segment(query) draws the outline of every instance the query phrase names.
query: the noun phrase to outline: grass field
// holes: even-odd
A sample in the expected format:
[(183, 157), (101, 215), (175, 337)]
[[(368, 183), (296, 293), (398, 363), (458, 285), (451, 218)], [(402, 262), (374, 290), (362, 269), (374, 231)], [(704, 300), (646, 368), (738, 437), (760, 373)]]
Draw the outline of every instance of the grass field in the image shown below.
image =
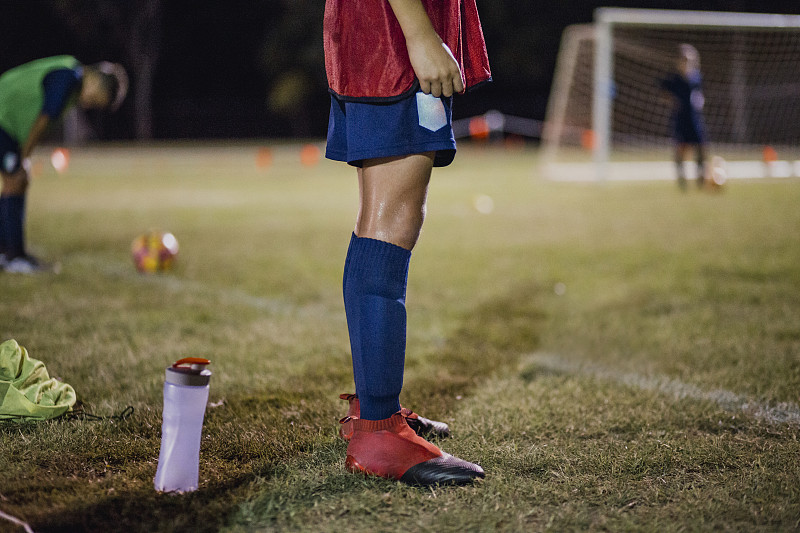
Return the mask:
[[(107, 417), (133, 405), (135, 414), (123, 421), (66, 420), (0, 424), (0, 511), (29, 523), (35, 531), (672, 531), (798, 531), (800, 516), (800, 181), (731, 181), (722, 194), (680, 193), (672, 182), (553, 183), (534, 179), (535, 152), (464, 148), (453, 166), (435, 171), (425, 231), (412, 259), (408, 298), (409, 328), (404, 405), (451, 424), (454, 436), (439, 443), (446, 451), (483, 465), (487, 479), (470, 487), (420, 489), (346, 473), (337, 421), (347, 409), (337, 394), (353, 390), (341, 291), (341, 273), (357, 200), (354, 170), (325, 160), (310, 168), (299, 164), (297, 145), (274, 146), (271, 167), (256, 167), (256, 146), (175, 146), (75, 150), (65, 176), (44, 168), (30, 192), (28, 235), (33, 253), (62, 263), (61, 275), (0, 276), (0, 336), (15, 339), (76, 390), (83, 409)], [(158, 495), (152, 485), (159, 450), (163, 369), (174, 360), (189, 355), (211, 358), (213, 374), (201, 450), (201, 490), (184, 496)], [(174, 232), (182, 245), (176, 269), (165, 275), (137, 275), (128, 256), (131, 239), (152, 227)], [(473, 207), (477, 195), (491, 196), (495, 210), (484, 215)], [(23, 531), (1, 518), (0, 531)]]

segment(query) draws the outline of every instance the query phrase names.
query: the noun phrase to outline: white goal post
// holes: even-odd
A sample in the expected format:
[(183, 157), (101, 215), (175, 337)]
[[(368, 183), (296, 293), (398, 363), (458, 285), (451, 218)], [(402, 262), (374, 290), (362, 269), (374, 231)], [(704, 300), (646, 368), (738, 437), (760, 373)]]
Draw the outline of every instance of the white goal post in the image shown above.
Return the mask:
[(690, 43), (699, 51), (706, 105), (703, 111), (711, 152), (726, 156), (732, 177), (758, 177), (764, 175), (800, 175), (800, 118), (800, 15), (610, 8), (596, 9), (594, 24), (568, 27), (563, 36), (542, 135), (543, 171), (552, 179), (584, 179), (669, 178), (675, 175), (669, 128), (670, 102), (658, 85), (674, 68), (679, 43)]

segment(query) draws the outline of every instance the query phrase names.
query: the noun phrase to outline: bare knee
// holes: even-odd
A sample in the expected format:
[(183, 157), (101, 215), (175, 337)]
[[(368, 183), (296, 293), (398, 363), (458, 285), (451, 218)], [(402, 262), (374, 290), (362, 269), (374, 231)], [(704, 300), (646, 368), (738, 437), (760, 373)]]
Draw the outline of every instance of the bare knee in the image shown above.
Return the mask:
[(425, 216), (426, 209), (424, 203), (420, 205), (416, 202), (388, 202), (379, 206), (372, 205), (373, 209), (361, 210), (356, 228), (356, 235), (388, 242), (402, 247), (409, 250), (413, 249), (420, 235)]
[(359, 174), (361, 203), (356, 228), (356, 235), (389, 242), (410, 250), (414, 247), (419, 237), (426, 213), (427, 189), (432, 167), (433, 154), (420, 154), (412, 156), (375, 161), (365, 166)]

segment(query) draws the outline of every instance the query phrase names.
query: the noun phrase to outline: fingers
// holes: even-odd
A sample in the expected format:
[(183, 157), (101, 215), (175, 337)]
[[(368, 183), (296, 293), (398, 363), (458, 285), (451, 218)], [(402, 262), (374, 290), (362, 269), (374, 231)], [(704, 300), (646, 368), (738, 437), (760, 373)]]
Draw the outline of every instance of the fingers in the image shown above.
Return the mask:
[(451, 69), (447, 74), (443, 86), (443, 92), (444, 96), (448, 97), (452, 96), (455, 92), (461, 93), (464, 89), (460, 69), (456, 60), (449, 47), (445, 43), (441, 43), (442, 48), (445, 52), (451, 61)]
[(419, 81), (420, 85), (420, 89), (423, 93), (427, 94), (431, 94), (431, 83), (428, 81), (420, 79)]
[(436, 97), (447, 96), (452, 96), (452, 84), (450, 84), (449, 95), (446, 88), (448, 87), (447, 83), (442, 83), (437, 80), (433, 80), (429, 81), (425, 80), (419, 80), (420, 85), (420, 89), (423, 93), (432, 95)]
[(459, 72), (458, 76), (454, 78), (453, 88), (453, 92), (456, 93), (460, 93), (464, 92), (465, 89), (464, 84), (461, 77), (460, 72)]
[(436, 97), (450, 97), (457, 93), (463, 92), (464, 88), (460, 75), (452, 78), (446, 78), (440, 82), (436, 80), (430, 81), (420, 80), (420, 90), (424, 93), (431, 94)]

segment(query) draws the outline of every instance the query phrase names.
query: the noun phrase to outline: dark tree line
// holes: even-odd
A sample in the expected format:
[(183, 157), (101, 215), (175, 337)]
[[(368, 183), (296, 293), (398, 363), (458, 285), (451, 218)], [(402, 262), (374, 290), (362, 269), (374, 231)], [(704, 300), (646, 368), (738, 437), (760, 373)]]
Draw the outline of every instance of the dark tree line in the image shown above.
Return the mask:
[[(131, 76), (131, 95), (116, 117), (95, 117), (95, 125), (105, 138), (322, 136), (325, 132), (328, 103), (322, 53), (322, 0), (3, 0), (0, 7), (0, 72), (34, 58), (70, 52), (86, 63), (107, 59), (125, 64)], [(568, 24), (590, 22), (594, 8), (611, 3), (597, 0), (566, 2), (535, 0), (478, 0), (495, 81), (484, 90), (457, 99), (455, 114), (465, 116), (495, 108), (507, 113), (536, 118), (543, 116), (561, 33)], [(612, 3), (620, 7), (630, 7), (800, 13), (798, 0), (755, 1), (751, 0), (627, 0)]]

